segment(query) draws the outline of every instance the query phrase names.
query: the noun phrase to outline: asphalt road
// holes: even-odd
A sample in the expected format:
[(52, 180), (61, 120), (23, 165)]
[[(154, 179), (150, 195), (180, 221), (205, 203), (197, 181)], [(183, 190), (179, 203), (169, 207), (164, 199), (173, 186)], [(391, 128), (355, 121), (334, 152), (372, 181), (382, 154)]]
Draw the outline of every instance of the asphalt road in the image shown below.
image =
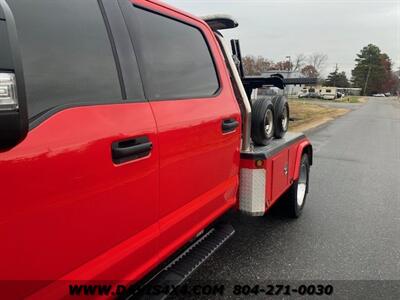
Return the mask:
[(314, 164), (311, 169), (310, 190), (304, 212), (298, 220), (291, 220), (274, 213), (270, 213), (263, 217), (252, 218), (238, 215), (234, 217), (233, 224), (237, 233), (190, 277), (188, 284), (194, 284), (201, 281), (223, 282), (228, 281), (242, 284), (262, 282), (266, 280), (400, 280), (400, 101), (392, 99), (370, 99), (366, 104), (357, 106), (348, 114), (308, 134), (313, 144), (315, 151)]

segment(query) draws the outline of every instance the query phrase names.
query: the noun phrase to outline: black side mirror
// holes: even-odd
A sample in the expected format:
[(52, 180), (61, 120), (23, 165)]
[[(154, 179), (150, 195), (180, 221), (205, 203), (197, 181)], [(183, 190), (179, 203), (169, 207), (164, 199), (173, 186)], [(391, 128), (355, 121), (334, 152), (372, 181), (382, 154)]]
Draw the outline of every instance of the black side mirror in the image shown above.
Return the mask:
[(13, 147), (23, 140), (26, 136), (29, 128), (25, 87), (20, 51), (18, 42), (17, 31), (13, 15), (8, 5), (4, 0), (0, 0), (0, 92), (0, 150), (8, 149)]

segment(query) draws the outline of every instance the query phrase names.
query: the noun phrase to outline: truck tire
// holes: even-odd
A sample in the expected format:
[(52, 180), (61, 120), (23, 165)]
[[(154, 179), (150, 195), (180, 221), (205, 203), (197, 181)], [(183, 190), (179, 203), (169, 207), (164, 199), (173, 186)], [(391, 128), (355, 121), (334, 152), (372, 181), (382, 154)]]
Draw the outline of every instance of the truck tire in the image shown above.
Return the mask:
[(252, 132), (251, 134), (254, 144), (263, 146), (267, 145), (274, 135), (274, 111), (272, 102), (268, 99), (258, 99), (253, 103), (252, 110)]
[(303, 153), (300, 164), (300, 168), (299, 177), (296, 181), (295, 180), (287, 193), (287, 198), (281, 200), (284, 200), (285, 207), (285, 211), (288, 216), (292, 218), (297, 218), (300, 216), (305, 205), (307, 195), (309, 186), (309, 178), (310, 164), (308, 155), (305, 153)]
[(274, 135), (276, 138), (280, 138), (284, 137), (284, 136), (288, 130), (289, 122), (289, 107), (288, 102), (286, 97), (278, 95), (280, 96), (277, 96), (273, 97), (272, 102), (274, 107), (275, 123), (275, 131)]

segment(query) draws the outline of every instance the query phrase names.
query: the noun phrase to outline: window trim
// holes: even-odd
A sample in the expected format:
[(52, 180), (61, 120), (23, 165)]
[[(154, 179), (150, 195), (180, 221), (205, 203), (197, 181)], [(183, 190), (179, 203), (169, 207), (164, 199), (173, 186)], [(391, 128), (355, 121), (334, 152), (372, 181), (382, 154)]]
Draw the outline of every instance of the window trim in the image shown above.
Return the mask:
[[(122, 0), (118, 0), (129, 34), (136, 54), (139, 58), (138, 61), (139, 71), (141, 75), (143, 83), (143, 87), (146, 100), (150, 102), (175, 101), (190, 100), (197, 100), (218, 98), (222, 92), (223, 88), (220, 69), (216, 61), (215, 55), (210, 46), (207, 36), (202, 28), (193, 22), (189, 22), (176, 17), (169, 13), (163, 12), (157, 9), (147, 7), (141, 4), (136, 3), (136, 1)], [(191, 27), (199, 31), (202, 36), (210, 55), (218, 82), (218, 89), (211, 95), (204, 96), (188, 97), (163, 98), (159, 99), (151, 99), (146, 93), (146, 83), (144, 79), (143, 72), (144, 67), (141, 58), (140, 60), (141, 55), (140, 51), (137, 51), (137, 45), (135, 49), (135, 44), (140, 45), (140, 41), (137, 37), (136, 25), (137, 23), (135, 15), (136, 9), (141, 9), (149, 12), (172, 20)], [(128, 21), (132, 23), (135, 26), (128, 26)], [(129, 10), (133, 8), (130, 12)]]
[(116, 70), (121, 91), (121, 96), (122, 100), (127, 100), (127, 94), (124, 79), (122, 73), (121, 65), (117, 50), (114, 35), (113, 37), (112, 32), (109, 20), (104, 7), (103, 0), (97, 0), (98, 5), (101, 13), (106, 30), (107, 34), (110, 44), (114, 59), (115, 67), (116, 65)]
[(94, 103), (92, 102), (81, 102), (61, 104), (48, 109), (29, 119), (29, 131), (32, 130), (51, 117), (59, 112), (73, 108), (82, 107), (96, 106), (107, 105), (119, 105), (127, 103), (125, 102), (105, 102), (107, 101), (101, 102), (102, 101)]
[[(129, 32), (124, 19), (123, 13), (117, 1), (113, 0), (97, 0), (101, 1), (104, 7), (104, 13), (110, 26), (110, 35), (114, 40), (116, 48), (116, 55), (120, 62), (122, 75), (124, 82), (128, 82), (131, 84), (125, 84), (125, 88), (127, 97), (124, 102), (134, 103), (137, 102), (147, 102), (144, 93), (143, 82), (139, 67), (138, 61), (134, 49)], [(140, 91), (140, 95), (136, 95), (138, 91)], [(137, 84), (135, 87), (133, 83)]]

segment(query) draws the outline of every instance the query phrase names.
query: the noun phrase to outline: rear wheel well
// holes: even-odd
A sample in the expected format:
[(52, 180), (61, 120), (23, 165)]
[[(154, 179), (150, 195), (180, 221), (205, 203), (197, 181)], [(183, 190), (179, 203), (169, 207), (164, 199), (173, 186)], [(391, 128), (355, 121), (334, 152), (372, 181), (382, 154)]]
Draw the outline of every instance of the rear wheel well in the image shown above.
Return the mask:
[(313, 163), (313, 150), (312, 145), (307, 145), (303, 150), (302, 156), (305, 152), (308, 156), (310, 165), (314, 164)]

